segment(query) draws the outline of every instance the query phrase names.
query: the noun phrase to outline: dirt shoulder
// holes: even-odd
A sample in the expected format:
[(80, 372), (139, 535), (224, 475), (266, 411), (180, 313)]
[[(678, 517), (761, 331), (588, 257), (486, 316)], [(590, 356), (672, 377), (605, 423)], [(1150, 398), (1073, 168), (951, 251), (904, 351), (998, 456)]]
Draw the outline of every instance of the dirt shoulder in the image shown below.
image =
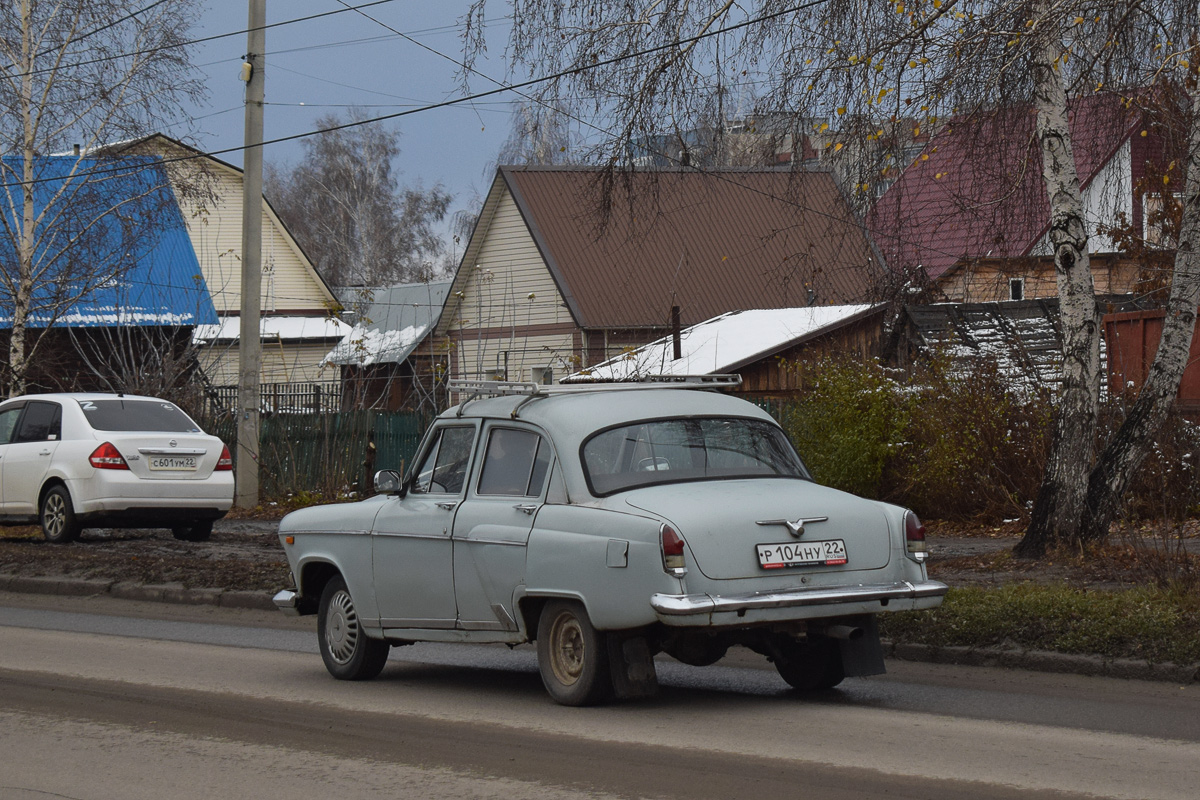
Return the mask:
[[(46, 543), (37, 527), (0, 528), (0, 574), (88, 578), (154, 584), (179, 583), (189, 588), (216, 588), (247, 591), (273, 591), (290, 584), (286, 558), (277, 537), (278, 519), (226, 519), (218, 521), (208, 543), (178, 542), (167, 529), (106, 529), (86, 531), (79, 541), (65, 546)], [(1070, 553), (1057, 553), (1037, 561), (1017, 560), (1011, 554), (1023, 531), (1017, 522), (998, 526), (939, 522), (927, 525), (932, 554), (929, 563), (930, 576), (954, 586), (994, 586), (1021, 582), (1056, 583), (1098, 589), (1130, 587), (1153, 581), (1164, 562), (1177, 555), (1194, 562), (1200, 552), (1200, 521), (1191, 521), (1181, 527), (1145, 526), (1117, 530), (1108, 546), (1086, 557)]]

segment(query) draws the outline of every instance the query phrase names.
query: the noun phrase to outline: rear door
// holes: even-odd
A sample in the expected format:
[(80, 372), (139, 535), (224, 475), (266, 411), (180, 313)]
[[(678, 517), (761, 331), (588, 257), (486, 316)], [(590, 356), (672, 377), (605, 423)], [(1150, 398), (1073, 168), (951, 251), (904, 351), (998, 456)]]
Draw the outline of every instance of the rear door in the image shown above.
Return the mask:
[(27, 402), (11, 443), (6, 448), (1, 467), (5, 505), (4, 510), (6, 514), (34, 515), (38, 513), (38, 494), (61, 438), (62, 407), (58, 402), (32, 400)]
[(0, 513), (4, 513), (6, 509), (6, 500), (4, 494), (3, 471), (3, 465), (7, 459), (11, 441), (16, 432), (17, 425), (24, 407), (24, 401), (7, 406), (0, 411)]
[(525, 583), (526, 548), (536, 515), (544, 501), (553, 454), (548, 440), (536, 430), (510, 423), (491, 424), (485, 431), (486, 447), (477, 480), (458, 510), (454, 522), (454, 577), (460, 628), (479, 630), (517, 630), (513, 600), (515, 588)]

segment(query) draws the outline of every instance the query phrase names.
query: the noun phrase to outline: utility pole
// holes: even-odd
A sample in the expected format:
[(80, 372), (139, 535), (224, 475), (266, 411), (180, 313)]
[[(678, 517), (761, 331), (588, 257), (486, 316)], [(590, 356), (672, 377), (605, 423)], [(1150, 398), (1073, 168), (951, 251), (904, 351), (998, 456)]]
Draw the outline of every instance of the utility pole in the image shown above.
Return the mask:
[(263, 105), (264, 101), (266, 0), (249, 0), (247, 51), (244, 61), (242, 78), (246, 81), (244, 144), (241, 307), (240, 312), (238, 421), (235, 484), (235, 505), (240, 508), (254, 508), (259, 502), (260, 373), (261, 357), (260, 321), (261, 317), (262, 178)]

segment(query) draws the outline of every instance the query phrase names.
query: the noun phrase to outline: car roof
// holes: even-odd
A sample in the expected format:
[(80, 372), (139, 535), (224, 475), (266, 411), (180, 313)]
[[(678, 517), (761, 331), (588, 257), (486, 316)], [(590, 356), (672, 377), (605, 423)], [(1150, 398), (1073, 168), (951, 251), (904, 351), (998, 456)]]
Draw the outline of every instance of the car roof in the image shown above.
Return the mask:
[(581, 441), (593, 432), (616, 425), (644, 420), (679, 417), (718, 416), (750, 417), (775, 422), (768, 413), (754, 404), (735, 396), (707, 390), (677, 389), (616, 388), (607, 391), (567, 392), (543, 395), (511, 395), (470, 400), (443, 413), (442, 417), (459, 417), (473, 419), (517, 419), (539, 425), (555, 435), (560, 444), (567, 444), (567, 440)]
[(3, 402), (14, 400), (74, 400), (78, 401), (93, 400), (144, 400), (160, 402), (170, 402), (160, 398), (128, 394), (90, 392), (88, 393), (43, 393), (22, 395), (14, 398), (9, 398)]

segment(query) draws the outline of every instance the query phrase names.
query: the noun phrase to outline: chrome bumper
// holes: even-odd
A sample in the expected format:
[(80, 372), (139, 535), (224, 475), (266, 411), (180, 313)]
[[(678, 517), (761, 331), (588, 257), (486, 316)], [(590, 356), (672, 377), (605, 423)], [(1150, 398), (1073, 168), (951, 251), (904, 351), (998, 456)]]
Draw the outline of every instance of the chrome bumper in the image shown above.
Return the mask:
[(280, 590), (273, 598), (274, 603), (277, 608), (287, 614), (298, 616), (300, 612), (298, 607), (299, 597), (295, 591), (291, 590)]
[(917, 584), (901, 581), (888, 584), (864, 584), (826, 588), (807, 588), (734, 595), (689, 594), (683, 595), (653, 594), (650, 601), (653, 608), (658, 614), (669, 616), (685, 616), (726, 612), (743, 612), (753, 610), (794, 608), (810, 606), (887, 601), (895, 599), (920, 599), (944, 596), (948, 589), (947, 585), (937, 581), (924, 581)]

